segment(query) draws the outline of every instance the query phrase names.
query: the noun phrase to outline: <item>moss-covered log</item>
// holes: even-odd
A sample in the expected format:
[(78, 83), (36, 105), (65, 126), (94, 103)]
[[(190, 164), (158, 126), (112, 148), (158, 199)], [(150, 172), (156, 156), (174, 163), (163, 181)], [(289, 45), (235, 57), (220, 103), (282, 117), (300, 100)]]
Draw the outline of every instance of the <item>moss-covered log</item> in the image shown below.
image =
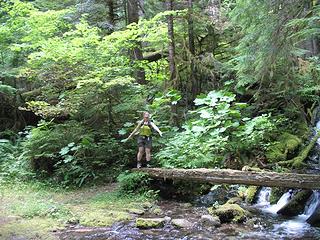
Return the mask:
[(227, 169), (172, 169), (150, 168), (143, 168), (141, 169), (133, 169), (133, 171), (138, 171), (148, 173), (151, 177), (155, 178), (166, 179), (176, 179), (190, 181), (202, 182), (218, 184), (241, 184), (259, 186), (282, 187), (292, 188), (309, 189), (320, 189), (320, 175), (305, 174), (285, 173), (263, 172), (255, 172), (243, 171)]

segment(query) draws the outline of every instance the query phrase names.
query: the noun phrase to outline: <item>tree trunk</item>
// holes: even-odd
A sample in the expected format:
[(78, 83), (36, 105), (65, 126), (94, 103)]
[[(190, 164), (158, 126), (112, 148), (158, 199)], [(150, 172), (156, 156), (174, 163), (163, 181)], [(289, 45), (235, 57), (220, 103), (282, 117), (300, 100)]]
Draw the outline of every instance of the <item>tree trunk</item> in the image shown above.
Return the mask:
[[(176, 89), (178, 85), (177, 83), (176, 74), (175, 55), (175, 51), (174, 32), (173, 17), (174, 16), (170, 15), (168, 17), (167, 15), (168, 27), (168, 36), (169, 40), (168, 53), (169, 51), (168, 59), (169, 63), (170, 79), (170, 85), (174, 88)], [(166, 0), (166, 10), (170, 11), (174, 10), (173, 7), (173, 0)]]
[(114, 0), (106, 0), (106, 3), (108, 7), (108, 18), (109, 22), (112, 27), (112, 31), (114, 30), (115, 22), (116, 15), (115, 11), (115, 7)]
[[(138, 23), (139, 19), (139, 9), (140, 1), (138, 0), (127, 0), (127, 23), (129, 24), (134, 23)], [(137, 45), (138, 46), (134, 48), (132, 52), (132, 56), (134, 60), (143, 60), (143, 54), (141, 48), (142, 48), (141, 43), (142, 42), (138, 42)], [(136, 75), (136, 79), (139, 84), (146, 84), (145, 76), (145, 72), (143, 68), (137, 68), (135, 75)]]
[(195, 51), (194, 34), (193, 23), (193, 0), (188, 0), (188, 37), (190, 56), (190, 79), (192, 87), (192, 98), (195, 98), (196, 96), (199, 92), (197, 80), (195, 74), (195, 65), (194, 61)]
[[(168, 37), (169, 41), (168, 50), (169, 71), (170, 72), (169, 83), (164, 87), (167, 87), (167, 85), (171, 86), (174, 89), (178, 89), (177, 77), (176, 74), (175, 55), (175, 51), (174, 30), (173, 17), (174, 16), (171, 15), (167, 16), (168, 32)], [(175, 104), (176, 105), (171, 105), (171, 121), (173, 125), (178, 126), (179, 126), (177, 105)], [(173, 4), (173, 0), (166, 0), (166, 10), (170, 11), (174, 10)]]
[(150, 168), (145, 168), (141, 169), (134, 169), (132, 170), (147, 173), (151, 177), (159, 179), (173, 179), (191, 181), (208, 183), (219, 184), (239, 184), (259, 186), (294, 188), (305, 189), (320, 189), (320, 175), (304, 174), (286, 173), (264, 172), (243, 171), (227, 169), (172, 169)]

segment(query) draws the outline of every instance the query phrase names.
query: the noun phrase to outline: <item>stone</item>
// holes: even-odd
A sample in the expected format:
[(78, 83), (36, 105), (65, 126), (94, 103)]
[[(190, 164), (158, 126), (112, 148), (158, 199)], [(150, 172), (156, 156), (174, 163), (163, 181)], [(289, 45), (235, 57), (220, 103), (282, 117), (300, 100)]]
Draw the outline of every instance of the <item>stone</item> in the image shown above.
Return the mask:
[(149, 202), (144, 202), (142, 205), (143, 208), (145, 209), (149, 209), (153, 207), (153, 204)]
[(172, 224), (177, 227), (182, 228), (192, 228), (193, 226), (193, 224), (189, 221), (185, 219), (172, 219)]
[(286, 216), (296, 216), (303, 213), (305, 206), (305, 204), (312, 194), (312, 190), (301, 190), (301, 191), (295, 194), (289, 201), (286, 205), (279, 210), (278, 210), (277, 214), (280, 214)]
[(136, 227), (145, 229), (152, 228), (160, 228), (164, 226), (166, 222), (166, 219), (164, 218), (137, 218), (136, 221)]
[(158, 208), (153, 208), (149, 210), (150, 212), (151, 213), (155, 215), (162, 215), (163, 213), (163, 212), (160, 208), (156, 207)]
[(217, 227), (221, 225), (221, 224), (220, 220), (218, 216), (214, 216), (207, 214), (209, 215), (202, 215), (201, 218), (201, 223), (204, 225), (209, 226), (213, 226)]
[(145, 213), (144, 210), (138, 209), (129, 209), (128, 212), (132, 214), (141, 215), (143, 215)]
[(232, 187), (234, 186), (227, 187), (223, 185), (217, 185), (213, 186), (208, 194), (202, 196), (196, 200), (196, 204), (201, 206), (205, 206), (207, 207), (211, 206), (216, 203), (222, 204), (226, 202), (229, 198), (236, 197), (238, 194), (238, 187), (236, 186)]
[(168, 223), (172, 220), (171, 217), (167, 216), (164, 217), (164, 218), (167, 223)]
[(245, 193), (246, 197), (245, 200), (246, 202), (251, 204), (255, 202), (256, 198), (257, 195), (260, 188), (257, 186), (249, 186), (246, 191), (246, 195)]
[(243, 200), (239, 197), (232, 197), (234, 198), (230, 198), (227, 202), (227, 203), (232, 204), (240, 204), (242, 201)]
[(227, 203), (222, 205), (221, 205), (214, 208), (210, 208), (208, 209), (210, 214), (218, 216), (222, 224), (223, 223), (241, 223), (245, 221), (249, 215), (249, 212), (248, 212), (242, 208), (237, 204), (231, 204)]
[(190, 203), (185, 203), (181, 204), (181, 207), (184, 208), (191, 208), (192, 206), (192, 204)]

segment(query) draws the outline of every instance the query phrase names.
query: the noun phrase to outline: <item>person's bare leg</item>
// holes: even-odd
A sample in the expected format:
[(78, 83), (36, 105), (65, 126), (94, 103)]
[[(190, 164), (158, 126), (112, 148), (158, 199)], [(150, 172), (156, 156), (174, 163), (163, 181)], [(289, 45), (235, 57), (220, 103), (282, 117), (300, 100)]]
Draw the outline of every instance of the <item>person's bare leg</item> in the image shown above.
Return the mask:
[(141, 160), (144, 153), (144, 147), (139, 147), (138, 153), (137, 156), (137, 167), (139, 167), (140, 166), (141, 168)]
[(149, 164), (151, 159), (151, 148), (145, 148), (146, 155), (146, 159), (148, 165)]

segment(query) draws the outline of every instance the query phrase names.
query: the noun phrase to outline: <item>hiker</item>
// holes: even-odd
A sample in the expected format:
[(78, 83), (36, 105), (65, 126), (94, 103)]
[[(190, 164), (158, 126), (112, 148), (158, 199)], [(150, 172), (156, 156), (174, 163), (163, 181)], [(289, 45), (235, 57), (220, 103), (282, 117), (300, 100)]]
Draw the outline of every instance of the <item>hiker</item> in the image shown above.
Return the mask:
[(141, 168), (142, 167), (141, 162), (144, 152), (146, 153), (146, 157), (147, 167), (150, 167), (149, 162), (150, 164), (151, 156), (152, 138), (151, 133), (152, 135), (152, 129), (159, 133), (160, 136), (162, 136), (162, 133), (156, 125), (150, 120), (150, 116), (149, 112), (144, 112), (143, 115), (143, 120), (139, 121), (139, 122), (137, 126), (129, 136), (128, 138), (123, 141), (124, 142), (125, 142), (130, 139), (139, 132), (138, 140), (138, 144), (137, 163), (137, 168)]

